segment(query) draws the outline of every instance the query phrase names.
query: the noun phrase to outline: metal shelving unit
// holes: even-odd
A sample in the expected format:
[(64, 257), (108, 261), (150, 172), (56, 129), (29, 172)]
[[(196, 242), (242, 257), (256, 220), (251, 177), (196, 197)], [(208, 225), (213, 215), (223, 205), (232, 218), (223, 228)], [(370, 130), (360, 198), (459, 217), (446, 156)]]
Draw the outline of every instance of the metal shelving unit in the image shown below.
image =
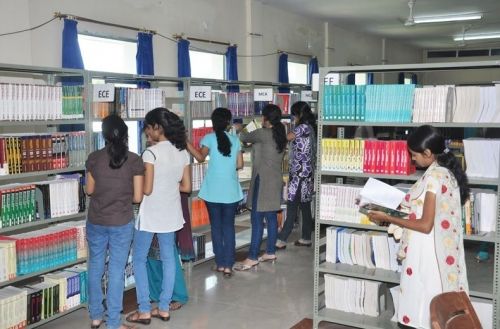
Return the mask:
[[(328, 309), (324, 305), (324, 293), (323, 274), (332, 274), (394, 284), (399, 284), (399, 273), (380, 269), (369, 269), (359, 266), (325, 262), (324, 249), (327, 242), (323, 228), (329, 226), (337, 226), (374, 231), (387, 231), (386, 227), (345, 222), (340, 219), (333, 221), (319, 219), (319, 212), (322, 196), (318, 193), (316, 200), (316, 212), (314, 261), (313, 328), (317, 328), (321, 320), (359, 328), (399, 328), (395, 322), (390, 321), (392, 314), (386, 311), (378, 317), (373, 317)], [(318, 102), (318, 142), (317, 167), (321, 168), (321, 144), (324, 128), (333, 126), (344, 127), (370, 126), (375, 127), (417, 127), (425, 123), (364, 122), (352, 121), (335, 121), (322, 119), (323, 103), (323, 86), (326, 74), (335, 73), (342, 75), (353, 73), (421, 72), (436, 71), (459, 70), (469, 70), (490, 68), (500, 69), (500, 61), (485, 61), (483, 62), (464, 62), (400, 65), (384, 65), (349, 67), (334, 67), (320, 68), (320, 94)], [(476, 279), (469, 277), (470, 297), (484, 301), (490, 301), (493, 306), (493, 328), (500, 328), (500, 289), (498, 281), (500, 276), (499, 270), (500, 260), (500, 236), (499, 203), (497, 210), (496, 232), (482, 232), (476, 235), (464, 236), (464, 240), (495, 243), (493, 278), (490, 286), (486, 290)], [(331, 182), (335, 177), (352, 177), (365, 178), (372, 177), (380, 179), (396, 180), (412, 182), (417, 180), (422, 175), (422, 171), (406, 176), (334, 171), (322, 169), (316, 171), (316, 191), (320, 191), (321, 184), (325, 181)], [(436, 127), (443, 128), (500, 128), (500, 124), (496, 123), (429, 123)], [(497, 189), (497, 196), (500, 189), (500, 179), (495, 178), (469, 177), (469, 184), (474, 185), (487, 185)]]

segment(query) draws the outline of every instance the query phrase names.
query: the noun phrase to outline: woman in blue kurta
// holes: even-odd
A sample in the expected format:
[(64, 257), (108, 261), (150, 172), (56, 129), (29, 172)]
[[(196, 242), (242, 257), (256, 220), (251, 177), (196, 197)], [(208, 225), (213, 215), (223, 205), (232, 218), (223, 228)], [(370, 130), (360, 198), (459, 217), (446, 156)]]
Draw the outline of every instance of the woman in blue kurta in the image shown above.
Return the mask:
[(235, 256), (235, 231), (234, 224), (236, 212), (239, 201), (243, 199), (243, 193), (238, 179), (237, 170), (243, 168), (243, 158), (240, 151), (241, 147), (238, 137), (228, 133), (232, 120), (231, 112), (225, 108), (216, 108), (213, 112), (211, 118), (214, 132), (206, 135), (200, 143), (202, 149), (198, 150), (188, 143), (188, 150), (199, 162), (203, 162), (208, 155), (210, 159), (205, 177), (202, 183), (198, 197), (205, 201), (210, 219), (213, 250), (215, 255), (216, 271), (223, 272), (226, 277), (231, 277)]

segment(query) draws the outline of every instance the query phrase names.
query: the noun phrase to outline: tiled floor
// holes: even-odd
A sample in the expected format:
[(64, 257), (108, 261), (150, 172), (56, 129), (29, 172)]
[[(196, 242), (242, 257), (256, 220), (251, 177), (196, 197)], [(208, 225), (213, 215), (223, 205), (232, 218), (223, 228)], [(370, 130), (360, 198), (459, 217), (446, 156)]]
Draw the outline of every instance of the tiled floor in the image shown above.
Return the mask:
[[(296, 329), (309, 329), (311, 325), (305, 318), (312, 318), (313, 274), (313, 249), (296, 247), (289, 243), (287, 250), (278, 252), (278, 260), (275, 264), (265, 263), (248, 272), (236, 272), (232, 278), (227, 279), (216, 273), (211, 271), (212, 261), (197, 266), (186, 272), (190, 293), (190, 299), (187, 305), (177, 311), (172, 312), (172, 319), (167, 323), (154, 319), (149, 326), (141, 326), (149, 329), (164, 328), (222, 329), (245, 328), (274, 329), (290, 328), (297, 324)], [(44, 325), (42, 329), (72, 329), (89, 328), (89, 322), (86, 310), (82, 309)], [(492, 272), (492, 261), (480, 265), (473, 261), (474, 252), (477, 246), (471, 245), (471, 250), (468, 254), (468, 267), (469, 275), (479, 278), (474, 285), (477, 290), (484, 290), (490, 287), (486, 283)], [(346, 328), (324, 323), (320, 328), (329, 329)]]

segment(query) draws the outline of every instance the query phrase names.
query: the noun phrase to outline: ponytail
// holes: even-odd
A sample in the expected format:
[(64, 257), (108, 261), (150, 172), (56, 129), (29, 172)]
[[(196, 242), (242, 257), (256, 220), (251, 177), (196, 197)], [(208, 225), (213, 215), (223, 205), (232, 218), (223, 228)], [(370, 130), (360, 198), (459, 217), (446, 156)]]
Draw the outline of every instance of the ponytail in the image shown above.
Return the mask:
[(123, 119), (115, 115), (111, 115), (103, 119), (102, 124), (102, 133), (106, 143), (106, 150), (110, 158), (109, 165), (111, 169), (118, 169), (125, 163), (128, 158), (128, 128)]
[(431, 151), (431, 153), (435, 155), (437, 163), (441, 166), (447, 168), (454, 176), (459, 186), (461, 203), (463, 205), (469, 197), (468, 179), (458, 160), (452, 152), (446, 147), (444, 138), (435, 127), (428, 125), (424, 125), (419, 127), (409, 135), (407, 142), (408, 148), (415, 152), (422, 153), (427, 149)]
[(224, 156), (229, 157), (231, 153), (231, 147), (232, 145), (229, 138), (225, 132), (227, 128), (230, 124), (232, 116), (230, 111), (225, 108), (216, 108), (212, 113), (211, 117), (212, 123), (213, 128), (216, 135), (217, 141), (217, 147), (219, 152)]
[(268, 104), (263, 108), (262, 113), (265, 119), (270, 122), (272, 126), (272, 130), (273, 138), (276, 144), (276, 148), (278, 153), (282, 153), (285, 149), (287, 144), (286, 131), (285, 127), (281, 122), (281, 111), (279, 107), (273, 104)]

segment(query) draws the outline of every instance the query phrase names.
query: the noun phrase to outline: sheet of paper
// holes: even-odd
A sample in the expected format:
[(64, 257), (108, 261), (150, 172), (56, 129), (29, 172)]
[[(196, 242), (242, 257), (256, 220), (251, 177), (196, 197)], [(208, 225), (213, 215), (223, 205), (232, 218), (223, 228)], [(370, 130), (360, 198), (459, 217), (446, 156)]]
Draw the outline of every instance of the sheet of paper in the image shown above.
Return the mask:
[(396, 188), (381, 181), (373, 178), (369, 178), (360, 193), (361, 199), (361, 205), (365, 203), (372, 203), (386, 207), (392, 209), (397, 209), (397, 208), (405, 197), (405, 193)]

